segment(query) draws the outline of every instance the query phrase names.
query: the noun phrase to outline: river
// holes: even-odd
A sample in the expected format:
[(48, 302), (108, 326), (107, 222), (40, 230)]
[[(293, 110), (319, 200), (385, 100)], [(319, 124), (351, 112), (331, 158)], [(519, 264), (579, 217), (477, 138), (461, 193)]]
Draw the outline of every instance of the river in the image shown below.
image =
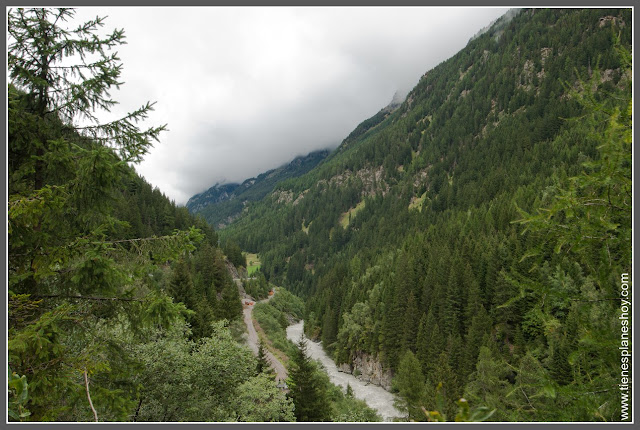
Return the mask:
[[(346, 389), (348, 383), (351, 387), (355, 397), (365, 401), (369, 407), (377, 411), (384, 421), (393, 421), (393, 417), (401, 417), (404, 415), (393, 406), (394, 396), (390, 393), (379, 386), (364, 382), (347, 373), (339, 372), (335, 363), (324, 351), (319, 342), (314, 342), (305, 337), (308, 347), (308, 353), (311, 358), (320, 361), (324, 367), (332, 383)], [(287, 327), (287, 338), (295, 343), (299, 341), (301, 335), (303, 335), (303, 320)]]

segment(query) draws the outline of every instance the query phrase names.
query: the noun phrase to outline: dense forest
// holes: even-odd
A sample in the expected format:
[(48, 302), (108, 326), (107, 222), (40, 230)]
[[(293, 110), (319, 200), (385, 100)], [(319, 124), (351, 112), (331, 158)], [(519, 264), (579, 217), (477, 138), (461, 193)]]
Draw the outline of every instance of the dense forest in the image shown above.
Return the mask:
[[(123, 30), (115, 30), (103, 38), (96, 36), (104, 18), (73, 25), (73, 9), (15, 9), (8, 12), (8, 296), (8, 418), (17, 421), (206, 421), (295, 420), (292, 403), (272, 378), (257, 370), (257, 360), (241, 339), (244, 328), (239, 290), (227, 271), (227, 259), (218, 245), (218, 236), (203, 219), (190, 214), (186, 208), (177, 206), (135, 173), (133, 167), (165, 131), (164, 126), (141, 129), (136, 123), (153, 114), (150, 102), (117, 121), (101, 123), (96, 112), (114, 106), (108, 90), (119, 83), (122, 64), (111, 50), (124, 42)], [(77, 122), (83, 116), (89, 124)]]
[[(120, 119), (102, 122), (100, 113), (115, 106), (109, 92), (120, 85), (122, 65), (114, 50), (125, 41), (123, 29), (99, 36), (104, 18), (75, 23), (73, 9), (8, 9), (7, 165), (8, 219), (7, 297), (8, 419), (12, 421), (376, 421), (380, 418), (351, 392), (338, 389), (307, 354), (304, 340), (295, 345), (286, 339), (285, 327), (302, 316), (308, 337), (320, 340), (336, 362), (357, 373), (356, 362), (380, 363), (407, 421), (622, 421), (625, 413), (621, 377), (630, 367), (619, 347), (632, 329), (627, 318), (631, 267), (632, 11), (627, 9), (528, 9), (501, 19), (471, 40), (463, 50), (423, 75), (402, 104), (390, 106), (362, 122), (335, 150), (311, 167), (248, 191), (251, 198), (230, 200), (217, 217), (239, 216), (223, 230), (215, 231), (203, 217), (180, 207), (135, 173), (135, 167), (167, 130), (166, 125), (142, 127), (153, 115), (153, 103), (147, 102)], [(261, 299), (277, 288), (276, 296), (252, 308), (262, 338), (257, 357), (245, 343), (241, 290)], [(260, 254), (261, 268), (241, 289), (228, 274), (230, 265), (247, 266), (245, 251)], [(289, 371), (287, 391), (280, 388), (264, 356), (265, 348), (278, 353)]]
[(218, 234), (248, 251), (261, 254), (262, 270), (269, 281), (286, 287), (306, 300), (305, 329), (308, 335), (321, 341), (337, 362), (351, 364), (363, 356), (377, 360), (393, 375), (393, 389), (410, 420), (453, 419), (462, 406), (458, 401), (463, 396), (471, 406), (492, 410), (491, 421), (621, 421), (621, 374), (620, 339), (629, 329), (624, 324), (623, 282), (631, 271), (631, 10), (590, 9), (535, 9), (522, 11), (511, 19), (502, 19), (468, 43), (464, 49), (425, 74), (400, 107), (365, 121), (320, 165), (304, 176), (283, 182), (261, 201), (249, 204), (240, 218)]

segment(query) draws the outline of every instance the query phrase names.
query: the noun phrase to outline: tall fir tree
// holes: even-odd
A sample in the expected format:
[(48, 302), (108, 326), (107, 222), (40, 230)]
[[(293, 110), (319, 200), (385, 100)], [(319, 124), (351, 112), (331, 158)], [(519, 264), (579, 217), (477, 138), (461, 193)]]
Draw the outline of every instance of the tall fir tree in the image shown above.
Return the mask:
[(394, 385), (398, 392), (398, 396), (396, 403), (400, 410), (407, 413), (408, 419), (412, 421), (423, 421), (425, 417), (421, 409), (424, 403), (425, 381), (421, 368), (420, 362), (411, 351), (407, 351), (400, 361), (397, 374), (394, 379)]
[[(146, 321), (166, 325), (185, 310), (163, 294), (148, 287), (149, 275), (156, 264), (165, 262), (194, 249), (202, 234), (194, 228), (164, 236), (140, 238), (122, 237), (128, 225), (114, 215), (118, 184), (133, 172), (126, 164), (139, 162), (166, 127), (162, 126), (141, 130), (136, 123), (147, 118), (154, 104), (148, 103), (117, 120), (101, 124), (97, 112), (110, 109), (116, 102), (109, 97), (110, 90), (120, 85), (121, 65), (116, 53), (108, 52), (124, 42), (124, 32), (118, 29), (106, 36), (98, 35), (105, 19), (97, 18), (71, 29), (68, 22), (75, 14), (71, 8), (18, 8), (8, 10), (8, 111), (9, 187), (8, 210), (9, 260), (9, 330), (8, 349), (10, 370), (26, 377), (29, 393), (27, 406), (33, 420), (54, 420), (68, 417), (72, 399), (90, 398), (90, 382), (112, 374), (115, 379), (120, 364), (126, 363), (121, 351), (112, 349), (100, 336), (100, 327), (121, 318), (128, 318), (132, 326)], [(124, 419), (126, 398), (116, 406), (119, 390), (117, 384), (108, 384), (94, 391), (94, 399), (114, 406), (100, 412), (115, 419)], [(85, 124), (77, 124), (79, 118), (86, 119)]]
[(475, 369), (469, 377), (469, 381), (465, 389), (465, 398), (473, 405), (482, 405), (496, 410), (496, 414), (493, 418), (500, 421), (509, 419), (506, 397), (513, 388), (507, 379), (510, 372), (508, 366), (498, 358), (494, 357), (490, 349), (486, 346), (482, 346), (479, 351), (479, 355)]
[(293, 369), (290, 371), (289, 378), (290, 395), (293, 400), (295, 407), (294, 413), (298, 422), (318, 422), (330, 420), (330, 406), (326, 390), (318, 376), (316, 367), (312, 362), (307, 353), (307, 343), (302, 337), (297, 344), (297, 349), (293, 358)]
[(259, 341), (257, 359), (256, 372), (259, 374), (263, 373), (271, 377), (275, 377), (275, 373), (271, 367), (270, 363), (268, 362), (264, 345), (264, 342), (261, 340)]

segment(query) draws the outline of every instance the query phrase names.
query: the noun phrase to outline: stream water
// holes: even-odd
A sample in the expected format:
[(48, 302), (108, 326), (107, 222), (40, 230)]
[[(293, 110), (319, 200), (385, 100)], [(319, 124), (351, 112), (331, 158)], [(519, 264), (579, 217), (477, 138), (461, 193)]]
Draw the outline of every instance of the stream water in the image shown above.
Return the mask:
[[(332, 383), (346, 389), (348, 383), (351, 387), (355, 397), (365, 401), (369, 407), (377, 411), (384, 421), (393, 421), (393, 417), (400, 417), (404, 415), (393, 406), (394, 399), (393, 395), (379, 386), (367, 383), (358, 379), (351, 374), (340, 372), (334, 362), (324, 351), (319, 342), (314, 342), (305, 337), (308, 347), (308, 353), (311, 358), (320, 361), (324, 367)], [(287, 327), (287, 338), (296, 343), (299, 341), (301, 335), (303, 335), (303, 320)]]

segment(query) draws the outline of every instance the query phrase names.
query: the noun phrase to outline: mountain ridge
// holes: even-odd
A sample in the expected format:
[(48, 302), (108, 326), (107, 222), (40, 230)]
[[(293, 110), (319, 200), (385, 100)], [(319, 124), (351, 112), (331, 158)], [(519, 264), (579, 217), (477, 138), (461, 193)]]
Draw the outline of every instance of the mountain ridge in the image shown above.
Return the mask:
[[(367, 353), (396, 376), (423, 382), (412, 420), (424, 419), (419, 407), (435, 408), (437, 381), (446, 389), (444, 414), (455, 417), (459, 397), (496, 410), (497, 421), (567, 421), (599, 419), (593, 410), (617, 421), (616, 399), (604, 392), (579, 403), (580, 393), (597, 391), (600, 385), (571, 370), (577, 361), (607, 385), (615, 382), (614, 362), (605, 350), (606, 336), (593, 340), (575, 328), (578, 320), (591, 332), (615, 336), (610, 327), (615, 319), (615, 305), (604, 298), (616, 296), (616, 276), (630, 269), (624, 238), (630, 228), (630, 215), (618, 213), (610, 245), (614, 256), (595, 261), (602, 251), (597, 242), (583, 255), (557, 237), (562, 228), (544, 230), (558, 220), (539, 222), (537, 231), (530, 231), (518, 221), (527, 220), (572, 192), (567, 183), (583, 183), (603, 158), (602, 149), (614, 144), (626, 149), (623, 139), (606, 141), (604, 111), (629, 113), (631, 76), (623, 52), (632, 46), (629, 9), (526, 9), (507, 20), (500, 20), (447, 60), (425, 73), (397, 110), (379, 113), (361, 123), (324, 162), (304, 175), (280, 182), (273, 192), (253, 204), (229, 228), (220, 232), (222, 238), (236, 241), (244, 250), (260, 253), (264, 276), (306, 298), (305, 332), (321, 341), (338, 363), (353, 367), (355, 357)], [(477, 386), (488, 386), (480, 369), (504, 369), (483, 393)], [(562, 215), (578, 222), (598, 216), (579, 218), (571, 207)], [(572, 299), (588, 295), (590, 304), (578, 309)], [(589, 321), (590, 311), (607, 316), (601, 320)], [(546, 381), (547, 386), (532, 388), (530, 381)], [(513, 392), (526, 392), (527, 398), (513, 398)], [(597, 187), (580, 192), (597, 195)], [(559, 399), (566, 407), (553, 406)], [(540, 256), (532, 268), (532, 256)]]
[(219, 228), (223, 228), (237, 218), (247, 204), (260, 199), (269, 193), (281, 182), (286, 179), (297, 177), (305, 173), (323, 161), (330, 153), (328, 149), (314, 151), (302, 156), (298, 156), (288, 163), (260, 174), (255, 177), (249, 178), (240, 183), (217, 184), (202, 192), (191, 197), (186, 204), (187, 209), (194, 214), (200, 214), (211, 224)]

